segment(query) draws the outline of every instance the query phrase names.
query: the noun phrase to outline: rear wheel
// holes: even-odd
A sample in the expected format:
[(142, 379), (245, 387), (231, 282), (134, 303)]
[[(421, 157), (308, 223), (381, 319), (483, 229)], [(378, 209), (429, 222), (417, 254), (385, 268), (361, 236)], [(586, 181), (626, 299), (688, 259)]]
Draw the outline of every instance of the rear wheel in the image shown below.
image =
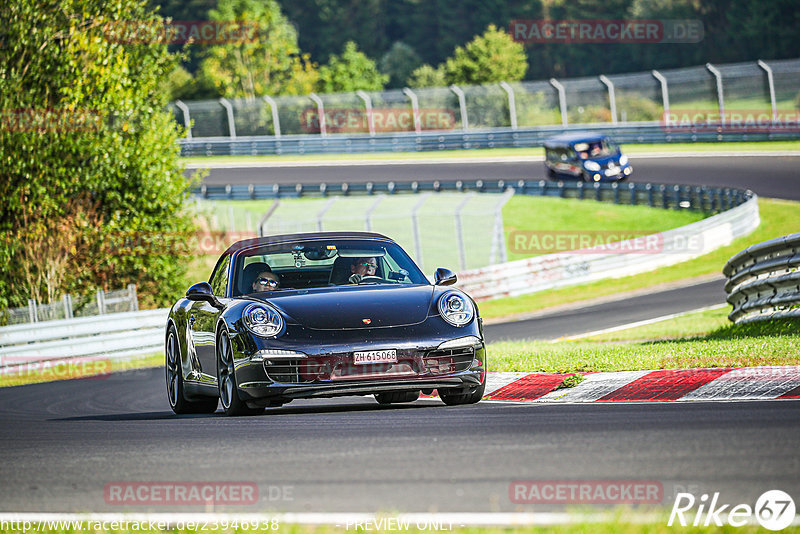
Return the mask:
[(264, 408), (249, 408), (239, 397), (235, 374), (233, 352), (229, 336), (223, 331), (219, 336), (217, 346), (218, 385), (221, 403), (226, 415), (232, 416), (247, 415), (252, 415), (263, 413)]
[(184, 381), (182, 373), (180, 349), (176, 328), (171, 325), (168, 331), (166, 346), (166, 360), (165, 365), (167, 390), (170, 406), (175, 414), (202, 413), (215, 413), (219, 400), (215, 398), (207, 398), (196, 400), (186, 400), (184, 393)]
[(454, 405), (473, 404), (479, 402), (483, 396), (485, 391), (485, 381), (484, 383), (466, 392), (462, 389), (449, 390), (445, 389), (439, 389), (438, 393), (443, 402), (448, 405)]
[(375, 398), (379, 404), (385, 405), (397, 403), (415, 402), (420, 397), (420, 390), (415, 391), (404, 391), (380, 393), (375, 394)]

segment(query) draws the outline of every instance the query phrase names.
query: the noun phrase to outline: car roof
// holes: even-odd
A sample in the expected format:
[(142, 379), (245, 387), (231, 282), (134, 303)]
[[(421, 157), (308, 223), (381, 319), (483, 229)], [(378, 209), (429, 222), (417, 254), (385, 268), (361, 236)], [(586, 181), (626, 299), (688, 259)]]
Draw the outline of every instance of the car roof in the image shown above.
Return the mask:
[(590, 142), (599, 141), (608, 138), (606, 134), (594, 132), (571, 132), (548, 138), (544, 143), (545, 148), (552, 148), (570, 146), (577, 142)]
[(306, 233), (301, 233), (274, 235), (248, 239), (239, 241), (234, 243), (225, 251), (224, 255), (233, 254), (242, 250), (265, 245), (272, 245), (317, 239), (325, 240), (330, 239), (379, 239), (395, 243), (392, 239), (381, 234), (369, 232), (310, 232)]

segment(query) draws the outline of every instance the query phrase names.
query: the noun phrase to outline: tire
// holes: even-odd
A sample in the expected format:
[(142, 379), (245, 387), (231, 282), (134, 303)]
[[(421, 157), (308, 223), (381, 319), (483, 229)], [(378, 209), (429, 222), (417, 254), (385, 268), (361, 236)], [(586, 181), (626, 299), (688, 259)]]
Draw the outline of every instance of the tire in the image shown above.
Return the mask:
[(165, 369), (167, 392), (170, 406), (175, 414), (215, 413), (219, 400), (211, 397), (197, 400), (187, 400), (184, 391), (184, 381), (181, 368), (180, 346), (176, 329), (170, 324), (166, 340)]
[(239, 398), (238, 389), (236, 382), (232, 348), (228, 334), (222, 331), (219, 336), (216, 350), (217, 354), (217, 377), (220, 401), (227, 416), (256, 415), (264, 412), (264, 408), (250, 408)]
[(450, 406), (457, 405), (471, 404), (478, 403), (484, 395), (485, 389), (485, 381), (484, 383), (465, 393), (463, 389), (447, 390), (440, 389), (438, 393), (440, 397), (445, 404)]
[(375, 398), (378, 403), (382, 405), (387, 405), (391, 404), (413, 402), (417, 400), (420, 395), (420, 390), (414, 391), (404, 391), (380, 393), (375, 394)]

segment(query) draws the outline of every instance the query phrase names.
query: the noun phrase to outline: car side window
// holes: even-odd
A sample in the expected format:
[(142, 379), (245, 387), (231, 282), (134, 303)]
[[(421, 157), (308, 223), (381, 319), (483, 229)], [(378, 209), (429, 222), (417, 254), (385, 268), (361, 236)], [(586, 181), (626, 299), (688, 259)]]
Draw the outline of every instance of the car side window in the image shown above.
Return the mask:
[(224, 297), (227, 287), (230, 262), (230, 256), (226, 255), (223, 260), (219, 263), (212, 276), (209, 283), (210, 283), (214, 295)]

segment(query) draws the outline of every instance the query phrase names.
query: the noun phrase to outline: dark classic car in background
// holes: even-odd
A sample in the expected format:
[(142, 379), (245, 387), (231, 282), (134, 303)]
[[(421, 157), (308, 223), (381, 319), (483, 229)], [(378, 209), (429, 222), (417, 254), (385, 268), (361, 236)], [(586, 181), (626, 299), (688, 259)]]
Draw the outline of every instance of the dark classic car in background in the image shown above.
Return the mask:
[(462, 291), (447, 287), (457, 281), (454, 272), (437, 268), (432, 285), (408, 255), (393, 240), (378, 234), (350, 232), (279, 235), (236, 242), (221, 256), (209, 280), (194, 285), (170, 310), (166, 331), (166, 381), (170, 405), (175, 413), (213, 413), (220, 401), (227, 415), (258, 414), (268, 406), (280, 406), (294, 399), (373, 394), (381, 404), (415, 401), (421, 393), (437, 389), (440, 397), (448, 405), (477, 403), (484, 393), (486, 376), (485, 348), (481, 321), (475, 303)]
[(600, 133), (572, 132), (547, 139), (544, 143), (545, 151), (545, 167), (550, 178), (571, 178), (590, 182), (613, 181), (622, 181), (631, 175), (633, 170), (626, 155), (622, 154), (620, 147), (608, 136)]

